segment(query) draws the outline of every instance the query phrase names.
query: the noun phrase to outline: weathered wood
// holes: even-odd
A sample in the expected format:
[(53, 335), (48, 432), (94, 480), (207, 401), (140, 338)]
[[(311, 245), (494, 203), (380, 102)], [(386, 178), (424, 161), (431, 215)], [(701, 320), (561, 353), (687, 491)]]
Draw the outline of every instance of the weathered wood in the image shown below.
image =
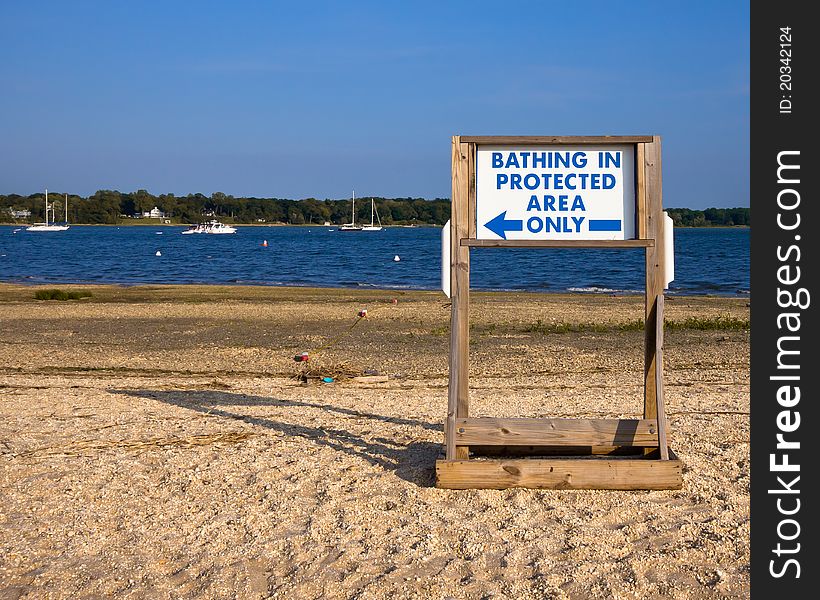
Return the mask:
[(645, 294), (645, 357), (644, 380), (644, 419), (657, 419), (656, 380), (657, 312), (656, 302), (659, 295), (663, 293), (664, 275), (663, 251), (664, 247), (663, 230), (661, 161), (661, 137), (655, 136), (652, 143), (646, 144), (645, 153), (647, 210), (646, 218), (647, 238), (655, 240), (655, 245), (646, 249), (645, 264), (646, 287)]
[(624, 144), (653, 142), (653, 136), (461, 136), (460, 141), (466, 143), (489, 145), (560, 145), (597, 144)]
[(602, 459), (533, 459), (436, 461), (436, 484), (438, 488), (457, 489), (498, 489), (517, 488), (554, 489), (584, 489), (647, 490), (680, 489), (682, 485), (681, 464), (680, 460), (654, 460), (646, 458)]
[(476, 169), (475, 158), (476, 144), (468, 144), (467, 165), (468, 197), (467, 195), (467, 212), (468, 218), (467, 229), (468, 233), (467, 237), (472, 238), (476, 238)]
[(646, 239), (646, 213), (647, 209), (646, 198), (646, 181), (645, 158), (645, 144), (641, 143), (636, 144), (636, 158), (635, 162), (636, 168), (636, 221), (637, 237), (641, 239)]
[(451, 251), (451, 304), (450, 375), (448, 397), (448, 411), (446, 427), (446, 447), (448, 459), (467, 458), (469, 454), (469, 447), (456, 447), (454, 429), (455, 418), (466, 418), (469, 414), (468, 384), (469, 318), (469, 248), (460, 246), (459, 240), (468, 236), (468, 197), (469, 193), (468, 170), (469, 145), (461, 142), (458, 136), (454, 136), (452, 151)]
[(613, 249), (620, 248), (645, 248), (654, 246), (656, 240), (648, 239), (606, 240), (497, 240), (475, 239), (462, 239), (460, 245), (468, 247), (521, 247), (544, 248), (609, 248)]
[(658, 445), (658, 436), (657, 423), (653, 420), (625, 419), (577, 419), (493, 418), (483, 417), (481, 418), (457, 418), (455, 423), (456, 431), (456, 444), (475, 445), (508, 445), (625, 446), (632, 445), (648, 447)]
[(660, 293), (657, 298), (656, 303), (656, 352), (655, 365), (656, 403), (658, 442), (660, 453), (661, 460), (669, 460), (666, 421), (663, 378), (663, 339), (664, 311), (664, 294)]

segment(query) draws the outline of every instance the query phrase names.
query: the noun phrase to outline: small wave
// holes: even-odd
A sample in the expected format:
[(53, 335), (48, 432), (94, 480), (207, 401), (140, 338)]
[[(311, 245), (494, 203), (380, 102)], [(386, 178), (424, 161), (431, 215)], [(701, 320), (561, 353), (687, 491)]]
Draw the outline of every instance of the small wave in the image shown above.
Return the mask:
[(616, 289), (604, 287), (592, 286), (587, 287), (568, 287), (566, 291), (578, 293), (611, 293), (632, 294), (643, 293), (643, 290), (629, 289)]
[(566, 289), (571, 292), (594, 293), (613, 293), (619, 291), (615, 289), (595, 286), (589, 287), (570, 287)]

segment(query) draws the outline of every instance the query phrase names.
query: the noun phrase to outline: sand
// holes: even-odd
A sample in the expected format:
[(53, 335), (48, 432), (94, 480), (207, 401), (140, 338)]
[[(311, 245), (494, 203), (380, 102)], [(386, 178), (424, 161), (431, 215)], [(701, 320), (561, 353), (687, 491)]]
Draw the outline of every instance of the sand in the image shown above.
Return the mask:
[[(441, 455), (446, 404), (449, 306), (438, 293), (197, 286), (91, 287), (91, 300), (34, 301), (32, 287), (0, 286), (0, 599), (29, 598), (746, 598), (749, 594), (749, 330), (725, 325), (716, 329), (674, 328), (666, 334), (666, 396), (673, 449), (684, 462), (683, 490), (669, 491), (440, 490), (434, 487), (434, 461)], [(628, 324), (642, 317), (642, 297), (506, 294), (474, 294), (472, 301), (471, 382), (472, 413), (477, 416), (638, 417), (642, 406), (642, 332)], [(666, 316), (678, 324), (693, 316), (703, 323), (742, 323), (749, 318), (748, 299), (669, 297)], [(307, 364), (316, 372), (388, 374), (387, 383), (299, 382), (295, 354), (317, 348), (348, 329), (364, 306), (369, 315)]]

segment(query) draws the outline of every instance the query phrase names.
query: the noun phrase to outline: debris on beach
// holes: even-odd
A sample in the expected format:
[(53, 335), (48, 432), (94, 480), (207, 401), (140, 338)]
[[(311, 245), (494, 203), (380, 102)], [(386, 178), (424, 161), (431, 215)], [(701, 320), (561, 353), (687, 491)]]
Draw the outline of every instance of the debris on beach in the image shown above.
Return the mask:
[(330, 379), (334, 382), (339, 382), (347, 380), (353, 380), (364, 375), (363, 370), (345, 362), (333, 364), (318, 364), (307, 366), (294, 378), (303, 383), (318, 382), (322, 382), (329, 383), (325, 379)]

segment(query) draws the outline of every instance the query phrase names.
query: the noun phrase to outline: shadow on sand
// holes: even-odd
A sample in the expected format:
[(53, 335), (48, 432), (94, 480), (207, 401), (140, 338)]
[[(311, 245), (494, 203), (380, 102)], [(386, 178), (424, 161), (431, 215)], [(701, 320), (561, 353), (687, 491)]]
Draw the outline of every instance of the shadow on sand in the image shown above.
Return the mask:
[(270, 418), (242, 414), (238, 407), (306, 407), (373, 422), (387, 433), (392, 429), (381, 424), (412, 426), (443, 434), (443, 425), (405, 418), (380, 415), (327, 404), (273, 398), (220, 391), (174, 390), (135, 390), (111, 389), (110, 393), (149, 399), (201, 413), (239, 421), (281, 433), (286, 436), (303, 438), (315, 444), (365, 460), (369, 463), (395, 472), (397, 476), (420, 486), (428, 487), (434, 485), (434, 463), (442, 449), (442, 444), (426, 441), (403, 444), (387, 435), (380, 437), (365, 437), (337, 427), (314, 427), (277, 421)]

